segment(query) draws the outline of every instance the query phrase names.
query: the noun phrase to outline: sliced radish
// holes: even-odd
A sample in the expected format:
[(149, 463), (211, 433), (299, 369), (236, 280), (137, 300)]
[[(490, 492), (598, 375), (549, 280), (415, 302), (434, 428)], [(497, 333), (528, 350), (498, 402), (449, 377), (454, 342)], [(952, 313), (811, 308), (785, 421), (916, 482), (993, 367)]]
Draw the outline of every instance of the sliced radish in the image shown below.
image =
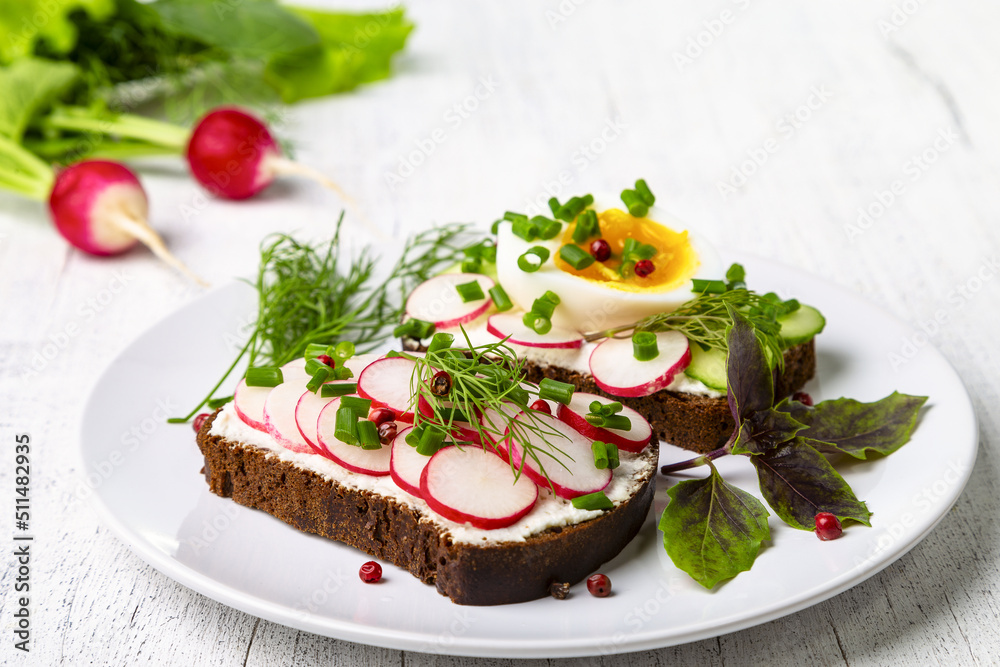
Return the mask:
[[(470, 442), (478, 445), (482, 444), (478, 429), (472, 424), (466, 421), (454, 421), (452, 424), (452, 437), (463, 443)], [(434, 416), (433, 410), (430, 405), (423, 396), (418, 396), (418, 409), (421, 415), (430, 418)], [(442, 406), (450, 409), (454, 405), (449, 401), (445, 401)]]
[[(492, 303), (487, 291), (496, 285), (493, 280), (481, 274), (456, 273), (439, 275), (424, 281), (412, 291), (406, 302), (406, 312), (409, 317), (433, 322), (438, 330), (454, 327), (474, 320), (486, 312)], [(473, 281), (478, 282), (486, 298), (463, 303), (456, 286)]]
[(287, 383), (291, 381), (302, 380), (303, 387), (312, 377), (305, 371), (306, 361), (303, 357), (298, 357), (284, 364), (281, 368), (283, 379), (283, 383)]
[(384, 445), (378, 449), (368, 450), (356, 445), (351, 445), (343, 442), (335, 437), (336, 413), (339, 407), (340, 399), (335, 397), (320, 412), (317, 423), (317, 438), (320, 445), (328, 451), (329, 457), (346, 469), (357, 473), (375, 476), (389, 476), (390, 466), (391, 445)]
[(552, 487), (558, 496), (569, 499), (602, 490), (611, 482), (612, 469), (599, 469), (595, 467), (592, 449), (593, 441), (584, 436), (567, 424), (550, 415), (536, 412), (531, 414), (535, 421), (530, 422), (533, 428), (528, 429), (527, 416), (523, 413), (516, 417), (508, 428), (505, 438), (499, 445), (506, 451), (515, 467), (520, 467), (523, 456), (523, 448), (512, 435), (514, 429), (531, 443), (537, 453), (538, 460), (529, 453), (524, 463), (524, 473), (545, 489)]
[(686, 368), (691, 358), (688, 339), (681, 333), (676, 331), (655, 333), (659, 352), (657, 357), (649, 361), (638, 361), (634, 356), (631, 338), (609, 338), (600, 343), (591, 353), (589, 366), (596, 383), (601, 389), (615, 396), (628, 397), (638, 397), (650, 395), (667, 387), (677, 374)]
[(599, 428), (586, 421), (585, 417), (590, 411), (591, 402), (597, 401), (604, 405), (615, 402), (613, 399), (594, 394), (575, 392), (569, 405), (558, 404), (556, 416), (588, 438), (614, 444), (624, 451), (639, 452), (649, 444), (652, 436), (652, 428), (648, 421), (638, 412), (628, 407), (624, 407), (619, 414), (629, 418), (631, 426), (629, 430)]
[(272, 388), (264, 404), (264, 423), (268, 433), (281, 445), (294, 452), (314, 454), (318, 451), (306, 441), (299, 429), (296, 419), (296, 410), (303, 391), (302, 384), (293, 380)]
[(410, 360), (400, 357), (394, 357), (377, 360), (366, 366), (358, 378), (358, 394), (365, 398), (371, 399), (374, 407), (386, 407), (393, 410), (397, 416), (397, 421), (413, 423), (413, 415), (410, 409), (413, 392), (411, 385), (415, 364)]
[[(501, 404), (501, 410), (497, 410), (493, 408), (488, 408), (484, 410), (480, 418), (480, 423), (482, 427), (484, 436), (490, 440), (493, 445), (497, 445), (503, 438), (511, 421), (521, 412), (521, 408), (512, 403), (505, 402)], [(506, 456), (506, 450), (502, 451)]]
[(548, 332), (540, 335), (523, 323), (523, 313), (519, 312), (515, 313), (506, 312), (492, 315), (488, 318), (487, 331), (498, 338), (502, 339), (507, 338), (509, 343), (516, 344), (528, 347), (570, 349), (579, 348), (583, 342), (583, 337), (575, 331), (554, 327)]
[(412, 430), (412, 426), (399, 432), (392, 444), (392, 449), (390, 461), (390, 474), (395, 483), (403, 490), (418, 498), (423, 498), (420, 489), (420, 481), (422, 473), (431, 457), (417, 453), (416, 448), (406, 443), (405, 437)]
[[(315, 449), (317, 454), (330, 458), (329, 452), (319, 443), (317, 433), (317, 425), (319, 414), (325, 406), (335, 399), (334, 397), (323, 397), (318, 393), (314, 393), (306, 389), (301, 395), (296, 406), (295, 415), (297, 427), (304, 440)], [(334, 381), (327, 384), (343, 384), (351, 382), (347, 381)]]
[(420, 481), (420, 494), (434, 512), (456, 523), (467, 523), (476, 528), (488, 530), (502, 528), (514, 524), (529, 512), (537, 500), (538, 488), (526, 475), (516, 479), (512, 470), (501, 458), (480, 448), (471, 447), (445, 447), (434, 454), (424, 468)]
[(255, 429), (267, 433), (267, 428), (264, 422), (264, 405), (272, 387), (251, 387), (246, 385), (245, 379), (241, 379), (235, 390), (234, 397), (234, 407), (237, 414), (243, 422)]
[(367, 353), (353, 356), (344, 362), (343, 365), (353, 372), (355, 381), (367, 366), (383, 356), (373, 353)]

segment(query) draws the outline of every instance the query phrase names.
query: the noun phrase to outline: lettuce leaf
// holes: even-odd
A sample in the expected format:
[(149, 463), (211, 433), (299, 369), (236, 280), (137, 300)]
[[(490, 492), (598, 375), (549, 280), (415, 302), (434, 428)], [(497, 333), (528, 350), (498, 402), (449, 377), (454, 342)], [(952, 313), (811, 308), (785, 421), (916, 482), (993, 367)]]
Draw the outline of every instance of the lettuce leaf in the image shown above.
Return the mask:
[(78, 35), (76, 27), (69, 17), (73, 11), (84, 10), (95, 20), (104, 20), (115, 12), (115, 0), (7, 0), (0, 3), (0, 64), (9, 63), (20, 57), (31, 55), (35, 50), (35, 43), (44, 39), (51, 51), (60, 54), (66, 54), (76, 45)]

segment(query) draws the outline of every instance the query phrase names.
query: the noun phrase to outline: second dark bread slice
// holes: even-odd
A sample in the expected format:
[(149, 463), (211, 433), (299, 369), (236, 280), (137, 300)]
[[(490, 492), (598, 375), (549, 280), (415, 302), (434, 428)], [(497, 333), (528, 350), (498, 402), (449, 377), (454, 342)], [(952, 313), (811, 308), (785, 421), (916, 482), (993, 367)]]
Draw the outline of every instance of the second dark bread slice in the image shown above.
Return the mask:
[[(542, 366), (529, 361), (525, 364), (527, 380), (536, 384), (546, 377), (575, 385), (577, 390), (607, 396), (637, 411), (648, 419), (659, 438), (673, 445), (701, 453), (707, 453), (721, 446), (733, 431), (734, 425), (726, 397), (714, 398), (664, 390), (648, 396), (632, 398), (614, 396), (599, 389), (592, 376), (553, 366)], [(779, 399), (800, 390), (815, 374), (816, 363), (814, 339), (785, 350), (784, 372), (778, 376), (775, 386), (775, 397)]]

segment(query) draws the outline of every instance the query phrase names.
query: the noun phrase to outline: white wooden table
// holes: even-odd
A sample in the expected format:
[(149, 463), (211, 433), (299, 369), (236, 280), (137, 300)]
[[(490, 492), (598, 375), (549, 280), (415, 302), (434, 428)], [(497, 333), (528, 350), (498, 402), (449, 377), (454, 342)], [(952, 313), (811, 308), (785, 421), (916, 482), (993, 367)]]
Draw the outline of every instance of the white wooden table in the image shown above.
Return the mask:
[[(1000, 379), (998, 249), (1000, 238), (1000, 5), (984, 0), (815, 1), (717, 0), (705, 3), (587, 0), (446, 3), (412, 0), (409, 7), (418, 27), (394, 78), (351, 94), (295, 106), (278, 130), (298, 146), (298, 158), (336, 177), (375, 223), (396, 234), (451, 220), (491, 221), (501, 212), (546, 199), (546, 189), (613, 190), (638, 177), (646, 177), (664, 204), (720, 242), (802, 268), (850, 288), (897, 316), (930, 331), (929, 338), (955, 365), (972, 393), (981, 422), (981, 451), (969, 485), (957, 505), (926, 540), (887, 570), (825, 603), (763, 626), (694, 644), (612, 658), (581, 660), (582, 664), (996, 664), (1000, 659), (1000, 560), (998, 464)], [(3, 442), (2, 495), (11, 496), (13, 435), (28, 432), (34, 444), (34, 520), (39, 550), (34, 565), (33, 652), (25, 657), (11, 647), (13, 569), (0, 572), (1, 662), (9, 664), (467, 664), (472, 661), (373, 648), (307, 634), (246, 615), (192, 592), (148, 567), (103, 526), (86, 505), (67, 502), (81, 472), (76, 456), (83, 401), (97, 374), (140, 332), (201, 293), (141, 250), (107, 262), (72, 252), (50, 227), (40, 206), (0, 196), (0, 436)], [(215, 284), (254, 271), (259, 239), (273, 230), (299, 230), (317, 237), (330, 229), (340, 205), (329, 193), (306, 183), (283, 182), (252, 202), (236, 204), (204, 199), (176, 161), (147, 164), (143, 174), (153, 202), (152, 221), (180, 257)], [(7, 511), (0, 526), (13, 528)]]

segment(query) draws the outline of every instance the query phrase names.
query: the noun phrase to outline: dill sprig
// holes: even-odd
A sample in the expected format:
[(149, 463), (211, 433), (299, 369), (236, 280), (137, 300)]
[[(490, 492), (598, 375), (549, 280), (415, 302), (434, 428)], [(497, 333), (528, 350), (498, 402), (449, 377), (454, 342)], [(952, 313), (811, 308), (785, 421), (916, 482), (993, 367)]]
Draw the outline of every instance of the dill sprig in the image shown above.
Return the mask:
[[(529, 406), (539, 395), (539, 387), (523, 382), (525, 360), (503, 341), (474, 347), (462, 328), (466, 345), (428, 353), (424, 356), (405, 353), (401, 355), (416, 363), (410, 384), (414, 393), (410, 408), (414, 414), (414, 426), (438, 429), (452, 438), (457, 446), (476, 444), (457, 437), (459, 426), (475, 431), (484, 449), (503, 439), (509, 427), (511, 439), (520, 445), (523, 454), (519, 465), (515, 465), (512, 456), (509, 463), (518, 479), (529, 458), (535, 462), (540, 473), (548, 479), (543, 459), (566, 467), (565, 460), (574, 460), (558, 446), (558, 441), (567, 437), (545, 424)], [(431, 378), (442, 369), (451, 377), (451, 390), (445, 398), (431, 392)], [(419, 408), (420, 398), (430, 406), (431, 415), (423, 414)], [(544, 446), (539, 446), (532, 440), (531, 435), (538, 436)], [(499, 423), (495, 423), (489, 412), (502, 416)], [(508, 419), (506, 415), (522, 414), (518, 419)]]
[(260, 263), (256, 280), (247, 282), (255, 287), (259, 297), (257, 317), (247, 342), (227, 371), (205, 398), (185, 417), (169, 421), (182, 422), (191, 419), (215, 394), (245, 356), (251, 366), (280, 366), (302, 355), (310, 343), (328, 344), (338, 340), (353, 342), (359, 353), (373, 350), (388, 339), (393, 329), (402, 319), (405, 297), (414, 287), (463, 256), (460, 241), (468, 226), (464, 224), (450, 224), (420, 232), (407, 241), (400, 257), (384, 279), (377, 270), (382, 259), (367, 246), (354, 258), (343, 258), (340, 237), (343, 218), (341, 213), (333, 236), (328, 242), (316, 244), (302, 242), (286, 234), (273, 235), (262, 242)]
[(589, 342), (618, 335), (625, 332), (640, 331), (659, 332), (673, 330), (683, 333), (689, 340), (705, 349), (728, 351), (726, 333), (733, 324), (730, 308), (742, 314), (749, 320), (771, 363), (783, 369), (783, 344), (777, 317), (798, 306), (796, 302), (783, 302), (774, 293), (761, 294), (743, 288), (717, 293), (705, 293), (683, 304), (675, 310), (650, 316), (632, 324), (586, 335), (585, 339)]

